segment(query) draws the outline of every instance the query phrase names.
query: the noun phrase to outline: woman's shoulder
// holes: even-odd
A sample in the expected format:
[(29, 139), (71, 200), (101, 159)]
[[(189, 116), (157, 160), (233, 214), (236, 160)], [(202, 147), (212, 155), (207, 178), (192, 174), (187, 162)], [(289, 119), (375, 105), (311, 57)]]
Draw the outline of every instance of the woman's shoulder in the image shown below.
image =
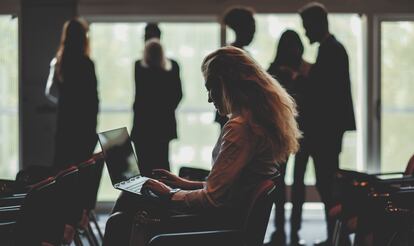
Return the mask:
[(246, 118), (240, 115), (236, 116), (234, 116), (229, 118), (229, 119), (225, 125), (226, 126), (233, 127), (237, 127), (235, 128), (241, 127), (247, 124), (247, 122)]
[(180, 70), (178, 62), (170, 58), (165, 59), (167, 60), (166, 69), (167, 71), (171, 71), (175, 73), (176, 72)]
[(312, 66), (312, 64), (305, 60), (302, 60), (302, 62), (300, 68), (300, 74), (301, 74), (306, 77), (307, 77)]
[(174, 67), (178, 68), (179, 67), (178, 62), (173, 59), (169, 58), (166, 58), (171, 62), (172, 66), (173, 67)]
[(223, 129), (223, 136), (224, 138), (235, 139), (239, 139), (242, 137), (247, 135), (248, 131), (248, 124), (246, 119), (242, 116), (237, 116), (235, 117), (230, 117), (230, 118), (224, 126)]

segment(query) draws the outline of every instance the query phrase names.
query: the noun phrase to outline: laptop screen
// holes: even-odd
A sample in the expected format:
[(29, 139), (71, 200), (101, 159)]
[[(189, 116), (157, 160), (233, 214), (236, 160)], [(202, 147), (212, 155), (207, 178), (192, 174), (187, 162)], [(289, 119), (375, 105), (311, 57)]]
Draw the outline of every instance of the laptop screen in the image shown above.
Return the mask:
[(140, 175), (138, 167), (137, 159), (135, 155), (129, 135), (126, 127), (111, 130), (104, 132), (98, 133), (99, 141), (103, 152), (110, 177), (113, 185), (120, 183), (120, 182), (128, 180), (133, 177)]

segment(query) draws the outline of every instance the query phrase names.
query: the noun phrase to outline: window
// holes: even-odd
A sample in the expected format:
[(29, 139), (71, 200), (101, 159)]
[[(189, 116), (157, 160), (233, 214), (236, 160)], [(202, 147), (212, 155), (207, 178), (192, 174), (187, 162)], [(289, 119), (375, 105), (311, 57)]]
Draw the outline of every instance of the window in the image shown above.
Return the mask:
[[(161, 23), (162, 41), (168, 57), (173, 58), (179, 63), (183, 88), (183, 99), (177, 111), (178, 129), (178, 139), (171, 142), (170, 147), (170, 160), (172, 171), (177, 173), (182, 165), (210, 169), (211, 152), (219, 133), (219, 125), (213, 122), (214, 118), (214, 107), (207, 102), (207, 96), (200, 68), (201, 62), (205, 55), (220, 46), (220, 27), (218, 23), (191, 23)], [(145, 23), (92, 23), (90, 36), (91, 40), (92, 56), (95, 61), (99, 85), (100, 103), (100, 110), (98, 131), (124, 126), (131, 130), (132, 122), (132, 106), (134, 94), (133, 63), (142, 56), (144, 42), (143, 35)], [(274, 57), (277, 41), (281, 33), (288, 28), (297, 30), (301, 37), (306, 49), (305, 58), (311, 62), (315, 61), (317, 53), (317, 45), (310, 46), (308, 41), (304, 34), (300, 18), (297, 14), (277, 14), (267, 15), (257, 14), (256, 18), (257, 30), (253, 43), (249, 46), (249, 50), (252, 55), (266, 69)], [(357, 119), (359, 118), (361, 101), (359, 87), (362, 83), (362, 25), (360, 17), (355, 14), (332, 14), (330, 18), (330, 26), (336, 36), (345, 45), (349, 56), (354, 103)], [(361, 161), (358, 159), (361, 135), (360, 130), (345, 134), (343, 146), (341, 157), (341, 168), (362, 169)], [(99, 194), (99, 200), (113, 200), (118, 192), (112, 188), (106, 173)], [(306, 179), (306, 183), (310, 184), (314, 183), (313, 169), (309, 169)], [(289, 165), (287, 180), (289, 184), (292, 179), (292, 165)], [(232, 33), (229, 33), (229, 41)]]
[(9, 15), (0, 15), (0, 137), (0, 179), (14, 179), (15, 176), (19, 168), (19, 157), (18, 125), (18, 84), (19, 86), (18, 77), (18, 20)]
[(413, 80), (414, 76), (414, 72), (412, 68), (414, 65), (414, 48), (412, 44), (414, 43), (414, 21), (385, 21), (381, 23), (381, 171), (387, 172), (392, 171), (404, 171), (409, 158), (414, 154), (413, 146), (414, 132), (413, 124), (414, 120), (414, 98), (412, 94), (414, 90), (414, 85)]
[[(213, 122), (214, 116), (214, 106), (208, 104), (206, 91), (200, 67), (203, 58), (208, 53), (219, 47), (220, 26), (216, 23), (162, 23), (160, 27), (162, 34), (161, 41), (164, 46), (167, 56), (177, 61), (180, 66), (180, 72), (183, 90), (183, 98), (176, 113), (178, 124), (178, 139), (171, 142), (170, 147), (170, 162), (172, 171), (177, 173), (181, 165), (191, 165), (203, 168), (210, 168), (211, 151), (219, 133), (219, 126)], [(144, 31), (145, 23), (92, 23), (90, 35), (92, 54), (96, 67), (100, 100), (100, 110), (98, 126), (98, 131), (125, 126), (131, 131), (133, 114), (132, 107), (134, 99), (134, 61), (142, 57), (144, 42)], [(118, 193), (111, 185), (108, 175), (105, 170), (98, 197), (99, 200), (114, 200)]]

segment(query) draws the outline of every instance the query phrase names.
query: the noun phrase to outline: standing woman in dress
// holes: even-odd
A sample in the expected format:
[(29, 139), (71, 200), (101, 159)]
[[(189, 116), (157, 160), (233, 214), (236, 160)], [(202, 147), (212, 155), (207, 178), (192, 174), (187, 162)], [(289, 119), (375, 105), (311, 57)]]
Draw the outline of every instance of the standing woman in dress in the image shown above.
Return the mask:
[[(65, 22), (62, 32), (60, 45), (55, 58), (51, 61), (51, 68), (46, 88), (46, 95), (52, 102), (57, 103), (57, 122), (55, 138), (54, 170), (60, 170), (67, 168), (69, 165), (87, 160), (92, 156), (97, 142), (96, 127), (99, 102), (94, 64), (89, 55), (88, 24), (79, 18), (75, 18)], [(83, 228), (87, 222), (87, 216), (85, 210), (80, 207), (68, 210), (66, 224), (64, 230), (63, 243), (70, 244), (74, 237), (75, 229), (80, 222)], [(72, 203), (67, 206), (77, 206)]]
[(86, 22), (80, 19), (76, 18), (68, 21), (64, 24), (59, 48), (56, 55), (51, 64), (54, 69), (53, 77), (48, 82), (46, 93), (49, 98), (53, 97), (53, 86), (58, 94), (56, 101), (58, 105), (57, 120), (57, 126), (55, 140), (55, 150), (54, 165), (59, 169), (64, 168), (71, 164), (89, 159), (93, 153), (97, 142), (96, 130), (99, 99), (98, 100), (97, 83), (94, 64), (89, 55), (88, 26)]
[[(294, 169), (294, 181), (291, 194), (292, 200), (292, 214), (290, 218), (291, 222), (290, 245), (295, 246), (305, 245), (302, 239), (301, 241), (298, 233), (301, 227), (302, 206), (305, 198), (305, 190), (304, 177), (309, 157), (309, 152), (306, 143), (306, 121), (307, 115), (306, 106), (307, 102), (306, 98), (309, 97), (308, 86), (309, 88), (308, 77), (308, 73), (312, 65), (303, 59), (304, 48), (301, 40), (298, 34), (292, 30), (286, 30), (281, 36), (278, 43), (275, 59), (271, 64), (267, 71), (271, 75), (279, 82), (296, 101), (299, 114), (296, 118), (303, 135), (300, 141), (300, 150), (295, 154)], [(285, 211), (284, 207), (286, 200), (286, 185), (283, 178), (280, 183), (275, 202), (275, 222), (276, 230), (273, 234), (269, 245), (286, 245), (285, 220)], [(287, 162), (281, 165), (281, 173), (284, 178)]]
[(169, 142), (173, 139), (177, 138), (177, 127), (175, 111), (182, 98), (182, 90), (178, 64), (173, 60), (165, 58), (163, 47), (162, 47), (158, 38), (151, 38), (145, 43), (144, 55), (143, 59), (135, 62), (135, 101), (133, 106), (134, 114), (133, 129), (132, 127), (131, 137), (134, 143), (140, 170), (144, 176), (150, 176), (153, 169), (163, 169), (170, 170), (169, 159)]

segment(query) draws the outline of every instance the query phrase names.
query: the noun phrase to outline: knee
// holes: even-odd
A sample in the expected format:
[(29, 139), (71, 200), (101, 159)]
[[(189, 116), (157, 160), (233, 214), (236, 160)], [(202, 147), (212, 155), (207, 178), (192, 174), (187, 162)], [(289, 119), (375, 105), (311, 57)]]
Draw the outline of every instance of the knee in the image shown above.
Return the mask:
[(116, 212), (109, 217), (106, 223), (103, 244), (104, 246), (121, 245), (126, 245), (128, 244), (119, 243), (129, 239), (128, 235), (130, 231), (130, 224), (131, 218), (127, 214), (120, 212)]
[(130, 218), (125, 213), (121, 212), (115, 212), (117, 213), (113, 213), (108, 219), (106, 223), (106, 228), (108, 229), (116, 227), (122, 226), (129, 223)]

